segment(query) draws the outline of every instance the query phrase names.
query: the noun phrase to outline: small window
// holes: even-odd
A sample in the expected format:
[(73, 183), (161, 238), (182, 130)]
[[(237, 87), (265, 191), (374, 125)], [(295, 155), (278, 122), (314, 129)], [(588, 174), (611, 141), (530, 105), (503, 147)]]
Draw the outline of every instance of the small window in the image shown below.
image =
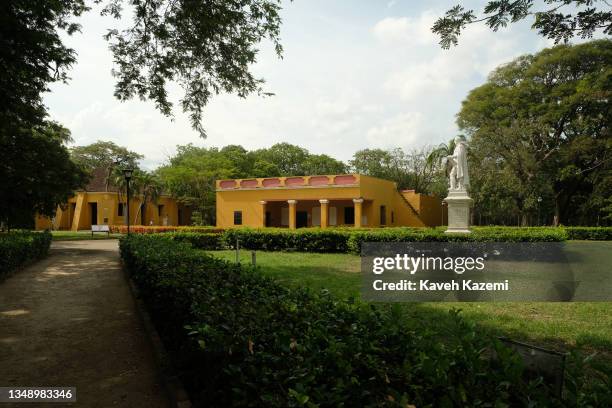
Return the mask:
[(395, 223), (394, 216), (394, 211), (391, 211), (391, 224), (394, 224)]
[(124, 203), (119, 203), (118, 206), (118, 216), (123, 216), (124, 214)]
[(242, 211), (234, 211), (234, 225), (242, 225)]
[(386, 206), (382, 205), (380, 207), (380, 225), (386, 225)]
[(161, 217), (163, 212), (164, 205), (158, 205), (158, 216)]

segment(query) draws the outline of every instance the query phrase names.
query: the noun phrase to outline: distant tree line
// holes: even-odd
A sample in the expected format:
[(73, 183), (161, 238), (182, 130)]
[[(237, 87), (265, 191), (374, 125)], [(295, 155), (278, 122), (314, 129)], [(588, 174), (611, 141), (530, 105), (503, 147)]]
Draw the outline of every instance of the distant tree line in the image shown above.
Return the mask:
[(522, 225), (610, 225), (612, 221), (612, 138), (610, 132), (612, 113), (612, 40), (598, 40), (574, 46), (562, 45), (547, 49), (533, 55), (525, 55), (499, 67), (491, 73), (487, 82), (471, 91), (463, 102), (457, 121), (460, 129), (470, 138), (471, 192), (475, 200), (474, 213), (476, 223)]

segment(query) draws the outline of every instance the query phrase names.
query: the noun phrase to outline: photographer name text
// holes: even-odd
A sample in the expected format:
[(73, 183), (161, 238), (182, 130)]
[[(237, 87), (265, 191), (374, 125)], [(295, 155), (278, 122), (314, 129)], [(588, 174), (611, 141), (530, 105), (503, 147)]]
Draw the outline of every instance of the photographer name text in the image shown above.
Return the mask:
[(496, 282), (480, 282), (468, 279), (462, 280), (453, 280), (445, 282), (436, 282), (426, 279), (420, 279), (415, 281), (406, 279), (402, 279), (394, 282), (386, 282), (382, 280), (373, 280), (373, 289), (377, 291), (509, 291), (509, 284), (508, 280)]

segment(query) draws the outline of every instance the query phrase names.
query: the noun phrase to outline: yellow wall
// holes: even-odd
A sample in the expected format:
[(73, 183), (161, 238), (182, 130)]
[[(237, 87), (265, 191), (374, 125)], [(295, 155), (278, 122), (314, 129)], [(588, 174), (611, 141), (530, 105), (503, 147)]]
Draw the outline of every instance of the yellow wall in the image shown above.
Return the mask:
[[(398, 191), (394, 182), (361, 175), (354, 175), (356, 182), (351, 185), (333, 185), (333, 176), (329, 175), (329, 185), (308, 186), (309, 176), (303, 176), (306, 185), (297, 187), (285, 186), (286, 177), (277, 177), (281, 182), (279, 187), (264, 187), (262, 179), (249, 179), (253, 186), (241, 187), (242, 180), (235, 180), (234, 188), (221, 188), (222, 181), (231, 184), (231, 180), (217, 181), (216, 206), (217, 227), (222, 228), (234, 227), (234, 211), (242, 211), (242, 226), (259, 227), (265, 226), (264, 210), (269, 212), (273, 222), (269, 226), (288, 226), (278, 221), (281, 206), (289, 208), (288, 200), (297, 200), (296, 211), (308, 211), (308, 226), (312, 226), (312, 220), (321, 199), (329, 200), (328, 208), (336, 207), (336, 225), (343, 225), (343, 208), (354, 207), (353, 199), (363, 198), (362, 211), (362, 227), (401, 226), (421, 227), (439, 225), (441, 219), (436, 217), (441, 208), (441, 203), (438, 199), (431, 197), (415, 208), (416, 212), (409, 206)], [(386, 224), (381, 226), (381, 206), (385, 206)], [(421, 203), (421, 197), (417, 193), (417, 198)], [(420, 216), (421, 206), (424, 216)]]
[[(234, 211), (242, 211), (243, 225), (247, 226), (260, 227), (264, 226), (264, 218), (263, 207), (260, 201), (264, 200), (268, 202), (281, 202), (288, 207), (287, 200), (298, 200), (296, 211), (310, 210), (316, 206), (320, 206), (319, 199), (340, 200), (349, 200), (359, 197), (359, 189), (355, 187), (329, 187), (321, 188), (309, 187), (307, 188), (277, 189), (266, 190), (222, 191), (217, 192), (216, 210), (217, 226), (223, 228), (234, 227), (233, 221)], [(334, 205), (330, 203), (330, 207)]]
[[(119, 216), (119, 194), (114, 192), (78, 192), (74, 197), (70, 198), (65, 205), (58, 207), (52, 227), (59, 230), (90, 230), (93, 221), (98, 225), (125, 225), (127, 210), (124, 205), (123, 215)], [(189, 224), (191, 216), (190, 209), (177, 203), (171, 196), (161, 196), (156, 203), (148, 203), (144, 211), (144, 225), (160, 225), (175, 226)], [(130, 199), (130, 225), (141, 225), (142, 219), (138, 210), (143, 199), (136, 197)], [(51, 227), (51, 220), (36, 216), (36, 229), (46, 229)], [(97, 219), (92, 220), (92, 203), (97, 204)], [(182, 213), (182, 220), (178, 220), (179, 208)], [(158, 205), (163, 205), (160, 217)], [(125, 202), (125, 196), (121, 201)]]

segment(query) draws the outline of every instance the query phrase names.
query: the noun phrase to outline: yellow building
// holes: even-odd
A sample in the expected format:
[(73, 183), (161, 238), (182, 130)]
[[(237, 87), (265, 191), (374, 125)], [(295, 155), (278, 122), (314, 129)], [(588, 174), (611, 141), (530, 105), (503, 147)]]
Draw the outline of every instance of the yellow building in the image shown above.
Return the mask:
[(443, 214), (441, 202), (437, 197), (419, 194), (411, 190), (398, 191), (396, 183), (390, 181), (356, 174), (328, 175), (220, 180), (216, 181), (216, 211), (217, 227), (224, 228), (241, 226), (258, 227), (286, 227), (290, 228), (342, 226), (369, 227), (400, 226), (421, 227), (441, 225)]
[[(76, 192), (75, 196), (69, 199), (65, 205), (58, 207), (55, 217), (51, 219), (44, 217), (36, 217), (35, 224), (36, 229), (73, 230), (90, 230), (92, 225), (126, 225), (127, 209), (125, 194), (121, 195), (116, 187), (106, 183), (106, 175), (104, 170), (99, 169), (93, 172), (92, 178), (85, 190)], [(161, 195), (155, 203), (148, 202), (146, 206), (142, 206), (142, 196), (130, 197), (130, 225), (147, 225), (166, 226), (189, 225), (191, 216), (190, 208), (177, 203), (175, 199), (166, 195)]]

